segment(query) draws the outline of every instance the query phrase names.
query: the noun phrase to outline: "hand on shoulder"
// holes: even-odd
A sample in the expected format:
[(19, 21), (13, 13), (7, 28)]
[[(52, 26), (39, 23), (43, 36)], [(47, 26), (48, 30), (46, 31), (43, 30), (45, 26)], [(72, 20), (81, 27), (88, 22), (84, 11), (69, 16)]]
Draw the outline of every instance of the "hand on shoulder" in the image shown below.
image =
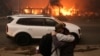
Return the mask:
[(56, 36), (57, 33), (54, 31), (52, 31), (51, 34), (52, 36)]

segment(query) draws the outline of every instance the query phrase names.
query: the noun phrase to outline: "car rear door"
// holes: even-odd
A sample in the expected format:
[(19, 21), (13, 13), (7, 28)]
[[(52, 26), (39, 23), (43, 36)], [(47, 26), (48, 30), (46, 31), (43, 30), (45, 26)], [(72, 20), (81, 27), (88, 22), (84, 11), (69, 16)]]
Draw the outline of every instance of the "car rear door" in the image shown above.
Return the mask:
[(54, 30), (54, 26), (58, 23), (57, 22), (49, 18), (35, 18), (33, 19), (34, 23), (33, 22), (34, 25), (32, 27), (32, 34), (34, 37), (32, 38), (40, 38), (45, 34), (49, 33)]

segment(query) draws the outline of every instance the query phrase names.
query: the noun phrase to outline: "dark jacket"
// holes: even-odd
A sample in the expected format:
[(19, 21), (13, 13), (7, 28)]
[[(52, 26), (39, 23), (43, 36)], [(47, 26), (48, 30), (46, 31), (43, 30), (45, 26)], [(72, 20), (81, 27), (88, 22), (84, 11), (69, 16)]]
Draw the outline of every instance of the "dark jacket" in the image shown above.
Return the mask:
[(66, 43), (65, 45), (60, 48), (60, 56), (74, 56), (74, 52), (73, 54), (74, 51), (75, 45), (74, 43)]

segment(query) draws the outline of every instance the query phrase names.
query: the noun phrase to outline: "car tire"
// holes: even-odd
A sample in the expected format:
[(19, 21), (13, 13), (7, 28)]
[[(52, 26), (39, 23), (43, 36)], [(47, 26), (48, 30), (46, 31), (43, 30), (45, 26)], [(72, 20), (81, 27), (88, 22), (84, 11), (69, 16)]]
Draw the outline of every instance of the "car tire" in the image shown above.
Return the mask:
[(19, 45), (29, 45), (31, 42), (32, 38), (27, 34), (18, 34), (15, 38), (15, 42)]
[(69, 33), (72, 34), (74, 36), (76, 40), (74, 41), (78, 44), (80, 40), (79, 36), (75, 33)]

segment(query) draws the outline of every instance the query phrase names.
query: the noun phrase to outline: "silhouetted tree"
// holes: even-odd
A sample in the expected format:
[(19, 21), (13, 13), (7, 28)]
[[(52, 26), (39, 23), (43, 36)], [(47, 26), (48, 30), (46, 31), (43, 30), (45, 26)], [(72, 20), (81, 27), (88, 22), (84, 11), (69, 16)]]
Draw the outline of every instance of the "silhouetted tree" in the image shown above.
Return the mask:
[(62, 3), (61, 5), (60, 0), (50, 0), (50, 5), (53, 6), (61, 6), (62, 8)]

